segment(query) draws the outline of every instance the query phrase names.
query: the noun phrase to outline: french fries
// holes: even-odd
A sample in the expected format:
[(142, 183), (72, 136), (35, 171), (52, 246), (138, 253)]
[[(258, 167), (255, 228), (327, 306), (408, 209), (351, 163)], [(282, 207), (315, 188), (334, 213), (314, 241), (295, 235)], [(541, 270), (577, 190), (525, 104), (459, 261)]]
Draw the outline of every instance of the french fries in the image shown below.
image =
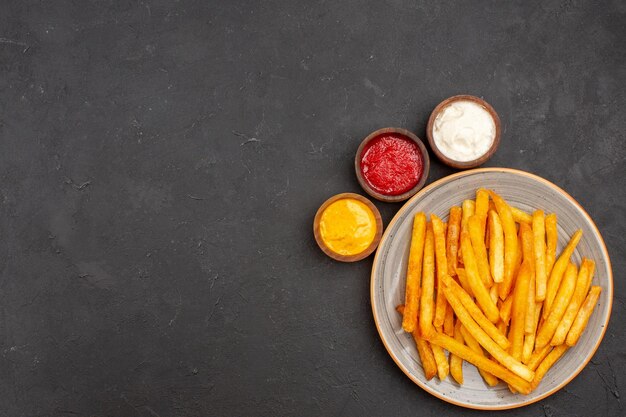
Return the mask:
[(502, 226), (499, 216), (496, 211), (490, 210), (488, 214), (489, 219), (488, 223), (489, 227), (490, 244), (489, 249), (489, 260), (492, 277), (495, 283), (501, 283), (504, 278), (504, 238)]
[(495, 284), (489, 289), (489, 294), (491, 299), (493, 303), (497, 305), (497, 303), (499, 300), (498, 294), (497, 291), (498, 288), (497, 284), (493, 283)]
[(571, 260), (583, 233), (577, 230), (557, 258), (557, 214), (546, 215), (539, 209), (529, 214), (513, 206), (492, 190), (477, 189), (475, 200), (465, 200), (461, 207), (451, 206), (446, 220), (433, 214), (417, 213), (414, 217), (406, 276), (405, 304), (397, 308), (402, 315), (402, 328), (413, 336), (426, 378), (431, 379), (436, 373), (441, 381), (450, 374), (456, 383), (464, 384), (463, 360), (476, 366), (488, 386), (495, 386), (501, 379), (513, 393), (527, 394), (537, 387), (546, 373), (570, 347), (576, 344), (588, 322), (599, 299), (601, 287), (592, 285), (595, 262), (583, 258), (579, 271)]
[(489, 210), (489, 194), (487, 190), (483, 189), (479, 189), (476, 191), (475, 210), (475, 216), (479, 216), (478, 217), (480, 224), (479, 231), (480, 235), (480, 239), (483, 243), (485, 240), (485, 230), (488, 212)]
[(496, 343), (476, 322), (458, 299), (449, 288), (445, 287), (444, 293), (450, 304), (466, 329), (469, 330), (479, 343), (497, 360), (505, 367), (517, 375), (529, 382), (531, 382), (535, 374), (520, 362), (516, 360)]
[(520, 225), (524, 223), (530, 225), (532, 222), (532, 216), (529, 214), (515, 207), (511, 206), (511, 211), (513, 218), (515, 222), (520, 224)]
[(580, 337), (590, 318), (602, 290), (600, 286), (592, 286), (586, 298), (577, 315), (575, 320), (570, 329), (566, 339), (566, 344), (569, 346), (574, 346)]
[(468, 282), (466, 273), (464, 268), (457, 268), (457, 277), (459, 281), (460, 284), (466, 292), (472, 296), (473, 296), (473, 292), (472, 292)]
[(452, 277), (457, 275), (458, 256), (459, 238), (461, 225), (462, 211), (462, 207), (455, 206), (450, 209), (446, 241), (446, 256), (448, 263), (448, 272)]
[(508, 298), (501, 302), (499, 313), (502, 322), (508, 325), (510, 319), (512, 308), (513, 301), (513, 297), (508, 297)]
[[(469, 233), (466, 227), (467, 221), (471, 216), (475, 214), (475, 204), (474, 200), (464, 200), (462, 204), (462, 208), (461, 233), (461, 237), (465, 233)], [(459, 245), (458, 262), (462, 263), (463, 261), (461, 250)]]
[(485, 315), (494, 323), (498, 322), (499, 312), (496, 305), (492, 301), (488, 291), (479, 275), (478, 268), (471, 243), (470, 238), (468, 234), (462, 235), (461, 238), (462, 240), (461, 245), (463, 258), (465, 266), (465, 270), (469, 286), (478, 303), (485, 312)]
[(432, 224), (428, 222), (427, 226), (424, 247), (422, 275), (422, 285), (420, 303), (419, 326), (421, 335), (426, 338), (434, 331), (433, 325), (434, 311), (434, 298), (435, 276), (434, 243), (434, 238)]
[[(444, 381), (449, 373), (449, 364), (443, 347), (437, 344), (431, 343), (431, 345), (436, 365), (438, 378), (442, 381)], [(433, 337), (436, 335), (443, 334), (435, 331), (431, 337)]]
[[(479, 355), (484, 356), (484, 352), (480, 345), (470, 333), (461, 325), (460, 327), (460, 331), (462, 335), (467, 346)], [(498, 384), (498, 380), (495, 376), (484, 370), (478, 367), (479, 372), (483, 378), (486, 383), (490, 386), (494, 386)]]
[(411, 333), (415, 330), (417, 323), (417, 315), (419, 307), (419, 302), (421, 285), (422, 265), (426, 227), (426, 217), (424, 213), (417, 213), (414, 218), (411, 243), (407, 272), (405, 296), (405, 313), (403, 316), (402, 326), (405, 332)]
[(510, 206), (500, 196), (493, 192), (490, 193), (503, 226), (504, 238), (504, 275), (503, 280), (499, 287), (499, 295), (501, 299), (505, 299), (508, 295), (513, 283), (515, 266), (518, 247), (518, 242), (517, 231)]
[(541, 303), (536, 303), (534, 311), (534, 319), (532, 332), (526, 334), (524, 340), (524, 344), (522, 354), (522, 363), (529, 365), (535, 344), (536, 334), (537, 327), (541, 316)]
[(518, 391), (525, 394), (530, 393), (531, 389), (529, 382), (520, 377), (504, 367), (500, 364), (488, 359), (483, 355), (478, 354), (468, 347), (458, 342), (449, 336), (439, 333), (435, 333), (432, 338), (431, 343), (446, 349), (452, 353), (473, 364), (479, 368), (488, 372), (501, 379), (512, 386)]
[(468, 219), (468, 226), (471, 243), (473, 248), (480, 276), (485, 286), (489, 288), (494, 284), (491, 275), (487, 252), (484, 241), (484, 232), (485, 224), (482, 216), (476, 214)]
[(535, 377), (531, 383), (531, 386), (533, 390), (538, 386), (543, 377), (547, 372), (565, 352), (570, 346), (564, 345), (560, 345), (551, 350), (543, 360), (540, 364), (535, 372)]
[(435, 247), (436, 273), (436, 295), (435, 315), (433, 324), (436, 327), (442, 326), (445, 320), (446, 306), (446, 299), (441, 295), (442, 277), (447, 274), (447, 265), (444, 224), (439, 217), (431, 213), (431, 221), (433, 228)]
[[(529, 269), (530, 271), (526, 304), (525, 322), (524, 329), (525, 333), (530, 333), (533, 329), (534, 319), (535, 301), (536, 297), (535, 293), (536, 289), (535, 276), (534, 238), (531, 227), (528, 224), (524, 223), (520, 225), (520, 233), (522, 241), (523, 261), (528, 263)], [(519, 271), (518, 273), (518, 280), (519, 278)]]
[(556, 258), (556, 254), (558, 238), (557, 223), (557, 217), (554, 213), (546, 216), (545, 220), (546, 242), (546, 277), (550, 277)]
[(446, 313), (444, 319), (443, 329), (444, 333), (448, 335), (449, 336), (454, 337), (455, 326), (454, 313), (452, 309), (449, 305), (446, 305)]
[(535, 294), (537, 302), (542, 302), (545, 298), (547, 278), (546, 271), (546, 251), (545, 228), (545, 218), (543, 210), (536, 210), (532, 216), (533, 248), (534, 253), (535, 267), (536, 294)]
[(585, 293), (587, 293), (591, 287), (594, 274), (595, 270), (595, 261), (588, 259), (587, 258), (589, 270), (589, 276), (587, 282)]
[(581, 267), (579, 271), (573, 296), (560, 322), (550, 343), (551, 345), (556, 346), (563, 344), (584, 299), (585, 298), (588, 286), (587, 283), (591, 281), (593, 271), (594, 267), (593, 266), (594, 262), (588, 259), (583, 259)]
[(511, 316), (511, 321), (509, 333), (512, 346), (510, 351), (512, 357), (521, 362), (522, 358), (523, 341), (524, 341), (529, 284), (532, 274), (530, 263), (525, 259), (521, 267), (517, 278), (513, 296), (513, 300)]
[(505, 335), (501, 333), (493, 323), (489, 321), (472, 299), (451, 277), (445, 277), (444, 282), (445, 284), (458, 299), (470, 315), (483, 330), (497, 343), (504, 349), (509, 348), (509, 343)]
[(546, 297), (544, 303), (544, 307), (543, 318), (546, 319), (551, 310), (554, 299), (558, 290), (565, 271), (569, 262), (569, 260), (582, 236), (582, 230), (578, 230), (572, 237), (553, 267), (546, 289)]
[[(428, 380), (432, 379), (437, 373), (437, 368), (435, 360), (433, 353), (432, 348), (429, 343), (420, 336), (417, 328), (412, 333), (413, 338), (415, 342), (421, 362), (425, 376)], [(405, 305), (397, 305), (396, 310), (403, 316), (405, 312)]]
[[(451, 353), (450, 356), (450, 374), (456, 382), (462, 385), (464, 380), (462, 367), (463, 359), (460, 357)], [(462, 326), (460, 321), (457, 319), (454, 329), (454, 339), (461, 344), (464, 344), (464, 338), (460, 330)]]
[(519, 235), (521, 239), (522, 257), (523, 261), (527, 261), (532, 275), (534, 276), (535, 265), (534, 258), (534, 248), (533, 235), (531, 227), (525, 223), (521, 223), (519, 230)]
[(535, 343), (536, 348), (540, 348), (548, 344), (557, 328), (562, 318), (574, 292), (576, 284), (577, 272), (577, 268), (573, 263), (569, 262), (565, 272), (564, 277), (556, 295), (554, 304), (547, 318), (539, 329), (537, 335)]
[(412, 333), (418, 352), (423, 368), (425, 376), (428, 380), (432, 379), (437, 373), (437, 367), (431, 345), (419, 335), (417, 330)]
[(536, 296), (536, 284), (535, 280), (533, 276), (531, 276), (528, 288), (527, 302), (526, 315), (525, 327), (524, 328), (525, 334), (529, 334), (534, 333), (535, 321), (535, 310), (537, 304), (535, 300)]

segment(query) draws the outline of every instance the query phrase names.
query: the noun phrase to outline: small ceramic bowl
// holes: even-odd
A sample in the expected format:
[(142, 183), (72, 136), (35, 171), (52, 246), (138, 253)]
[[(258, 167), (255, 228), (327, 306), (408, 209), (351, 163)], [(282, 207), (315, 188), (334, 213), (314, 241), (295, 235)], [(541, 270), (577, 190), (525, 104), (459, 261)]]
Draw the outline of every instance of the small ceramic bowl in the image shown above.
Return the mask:
[[(468, 95), (458, 95), (446, 99), (436, 106), (430, 116), (426, 130), (427, 138), (431, 148), (435, 154), (444, 164), (457, 169), (466, 169), (478, 167), (491, 158), (499, 146), (501, 133), (501, 123), (498, 115), (491, 105), (479, 97)], [(481, 106), (490, 114), (494, 121), (495, 127), (495, 135), (494, 140), (491, 146), (484, 154), (477, 158), (469, 161), (459, 161), (452, 159), (444, 154), (438, 147), (435, 142), (432, 134), (434, 123), (439, 113), (449, 105), (456, 101), (471, 101)]]
[[(320, 207), (315, 215), (313, 228), (315, 238), (318, 245), (326, 255), (336, 260), (343, 262), (353, 262), (361, 260), (365, 258), (375, 251), (381, 239), (383, 228), (382, 219), (379, 211), (373, 203), (368, 199), (358, 194), (350, 193), (342, 193), (334, 196), (325, 201)], [(354, 199), (366, 205), (372, 212), (375, 218), (376, 224), (376, 233), (372, 242), (364, 251), (353, 255), (342, 255), (332, 250), (324, 241), (321, 235), (320, 228), (320, 222), (322, 214), (329, 205), (341, 199)]]
[[(377, 130), (368, 135), (361, 143), (356, 153), (355, 160), (355, 170), (358, 181), (362, 188), (372, 197), (380, 201), (393, 203), (404, 201), (411, 197), (415, 194), (423, 187), (427, 180), (430, 166), (430, 161), (428, 152), (422, 141), (414, 134), (406, 129), (389, 127)], [(373, 189), (368, 183), (363, 176), (360, 165), (363, 151), (368, 143), (379, 136), (390, 133), (396, 134), (416, 143), (422, 156), (423, 169), (422, 174), (417, 184), (407, 192), (397, 195), (391, 195), (383, 194)]]

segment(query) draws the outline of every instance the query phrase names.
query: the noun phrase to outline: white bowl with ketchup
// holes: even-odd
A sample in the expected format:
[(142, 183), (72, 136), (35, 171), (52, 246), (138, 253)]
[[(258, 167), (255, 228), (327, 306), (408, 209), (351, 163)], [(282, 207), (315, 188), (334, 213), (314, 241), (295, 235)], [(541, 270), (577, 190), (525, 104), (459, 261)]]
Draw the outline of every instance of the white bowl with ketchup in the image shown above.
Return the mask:
[(358, 181), (363, 188), (371, 197), (384, 202), (399, 202), (407, 200), (423, 187), (428, 177), (430, 162), (428, 153), (423, 143), (418, 137), (408, 130), (399, 128), (385, 128), (374, 131), (363, 140), (358, 149), (355, 158), (355, 170)]

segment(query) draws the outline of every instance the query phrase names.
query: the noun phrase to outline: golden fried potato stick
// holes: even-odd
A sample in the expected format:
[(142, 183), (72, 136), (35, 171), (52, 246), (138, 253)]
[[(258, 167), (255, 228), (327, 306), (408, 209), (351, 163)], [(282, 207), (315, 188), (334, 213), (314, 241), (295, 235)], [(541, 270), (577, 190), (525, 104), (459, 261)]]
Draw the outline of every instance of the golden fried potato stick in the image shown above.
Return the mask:
[(464, 200), (462, 204), (462, 213), (461, 230), (466, 223), (468, 218), (475, 214), (475, 202), (472, 200)]
[[(458, 356), (451, 353), (450, 356), (450, 373), (456, 382), (462, 385), (463, 383), (463, 372), (462, 368), (463, 364), (463, 360)], [(460, 330), (461, 326), (461, 322), (457, 319), (454, 328), (454, 338), (458, 343), (464, 344), (464, 339), (462, 334)]]
[(518, 233), (518, 244), (517, 249), (514, 260), (514, 270), (513, 279), (511, 285), (510, 292), (514, 287), (516, 278), (522, 263), (523, 259), (523, 246), (521, 230)]
[(480, 216), (475, 214), (468, 219), (467, 225), (479, 272), (481, 278), (485, 286), (489, 288), (493, 285), (493, 281), (490, 270), (487, 251), (484, 242), (484, 227), (482, 219)]
[[(465, 344), (476, 353), (486, 358), (487, 359), (483, 350), (480, 345), (472, 335), (461, 325), (460, 330), (464, 339)], [(480, 374), (487, 385), (492, 386), (492, 387), (498, 384), (498, 378), (486, 371), (480, 368), (477, 368)]]
[(489, 320), (495, 324), (499, 318), (499, 311), (497, 307), (490, 298), (488, 291), (480, 277), (469, 234), (461, 235), (461, 245), (467, 279), (472, 292), (481, 308)]
[[(412, 333), (413, 338), (416, 344), (417, 349), (425, 376), (429, 380), (433, 378), (437, 373), (437, 368), (432, 350), (430, 344), (419, 335), (419, 330), (416, 328)], [(403, 316), (405, 309), (405, 305), (397, 305), (396, 310)]]
[(406, 312), (403, 316), (402, 326), (405, 331), (411, 333), (417, 328), (417, 317), (419, 309), (423, 255), (426, 230), (426, 217), (424, 213), (420, 212), (415, 215), (413, 225), (409, 256), (406, 279), (405, 302), (405, 308)]
[(498, 329), (503, 335), (507, 335), (508, 328), (508, 324), (500, 320), (496, 325)]
[(530, 383), (504, 367), (500, 364), (486, 358), (482, 355), (478, 354), (468, 347), (458, 342), (452, 338), (444, 334), (434, 333), (431, 343), (439, 346), (460, 357), (464, 360), (496, 376), (512, 386), (518, 391), (527, 395), (530, 391)]
[(435, 272), (434, 245), (434, 238), (432, 224), (429, 222), (427, 226), (424, 247), (422, 275), (422, 285), (420, 301), (419, 325), (421, 337), (428, 338), (429, 334), (433, 332), (434, 302)]
[(466, 273), (464, 268), (457, 268), (457, 277), (461, 286), (462, 286), (465, 291), (473, 297), (473, 294), (470, 287), (468, 282)]
[(436, 294), (435, 315), (433, 321), (433, 325), (436, 327), (442, 326), (445, 319), (446, 305), (446, 301), (441, 292), (442, 282), (442, 277), (447, 274), (446, 248), (444, 226), (440, 218), (433, 214), (431, 214), (431, 223), (433, 228), (435, 247), (436, 273)]
[(528, 363), (532, 354), (532, 351), (534, 347), (535, 334), (525, 334), (524, 339), (522, 353), (522, 363), (528, 365)]
[(595, 261), (591, 260), (587, 260), (589, 265), (589, 275), (588, 279), (585, 293), (589, 293), (588, 292), (592, 284), (593, 278), (595, 271)]
[(475, 208), (475, 215), (479, 217), (480, 221), (480, 238), (483, 243), (485, 239), (485, 230), (487, 218), (489, 207), (489, 194), (487, 190), (481, 188), (476, 191)]
[(494, 192), (490, 190), (490, 194), (495, 205), (502, 224), (504, 235), (504, 276), (503, 281), (499, 287), (499, 295), (501, 299), (505, 299), (508, 295), (512, 287), (515, 271), (515, 258), (517, 257), (518, 243), (518, 239), (517, 232), (511, 209), (504, 199)]
[(412, 333), (416, 345), (423, 369), (426, 379), (429, 380), (433, 378), (437, 373), (437, 367), (432, 348), (430, 344), (425, 340), (420, 337), (417, 330)]
[(454, 337), (454, 312), (450, 306), (446, 304), (446, 312), (444, 320), (443, 328), (443, 332), (449, 336)]
[(498, 284), (496, 283), (495, 282), (489, 290), (490, 297), (493, 303), (497, 305), (498, 300), (499, 302), (498, 291), (497, 293), (498, 288)]
[(552, 304), (559, 288), (564, 274), (564, 272), (575, 249), (582, 236), (582, 230), (578, 229), (574, 234), (554, 265), (547, 284), (546, 293), (544, 304), (543, 318), (546, 319), (552, 308)]
[(448, 272), (452, 277), (457, 275), (456, 271), (458, 262), (458, 256), (459, 240), (462, 212), (462, 208), (457, 206), (450, 207), (448, 222), (447, 236), (446, 243), (446, 257), (448, 264)]
[[(462, 216), (460, 232), (462, 237), (463, 233), (469, 233), (466, 227), (467, 221), (471, 216), (475, 214), (475, 204), (474, 200), (464, 200), (462, 204)], [(463, 262), (461, 249), (459, 245), (458, 258), (458, 262), (461, 263)]]
[(429, 380), (433, 378), (437, 373), (437, 367), (435, 359), (431, 345), (418, 334), (418, 329), (412, 333), (416, 345), (423, 369), (426, 379)]
[(553, 348), (552, 346), (547, 345), (542, 348), (534, 351), (531, 356), (528, 362), (528, 366), (531, 370), (535, 371), (540, 364)]
[(531, 279), (531, 269), (530, 264), (526, 258), (521, 267), (516, 280), (515, 288), (513, 294), (513, 299), (509, 337), (512, 343), (510, 351), (512, 357), (521, 362), (525, 332), (526, 314), (527, 309), (529, 284)]
[(508, 325), (511, 315), (513, 300), (514, 297), (511, 295), (508, 297), (503, 301), (500, 301), (500, 307), (499, 312), (501, 320)]
[(549, 354), (545, 358), (538, 367), (535, 373), (535, 377), (531, 383), (532, 388), (533, 390), (538, 386), (542, 379), (550, 368), (554, 365), (566, 351), (569, 347), (566, 345), (560, 345), (551, 350)]
[(594, 261), (587, 259), (583, 259), (578, 275), (573, 296), (560, 322), (550, 343), (553, 346), (557, 346), (563, 344), (576, 316), (587, 293), (588, 283), (591, 279), (590, 272), (592, 272), (594, 268)]
[(537, 348), (541, 348), (550, 342), (569, 304), (574, 292), (576, 284), (578, 271), (576, 266), (573, 263), (569, 262), (566, 268), (562, 282), (554, 301), (552, 308), (547, 318), (539, 329), (537, 333), (535, 344)]
[(572, 325), (566, 339), (566, 344), (569, 346), (573, 346), (576, 344), (588, 322), (591, 315), (592, 314), (602, 290), (600, 286), (592, 286)]
[(546, 268), (546, 248), (545, 225), (545, 218), (543, 210), (536, 210), (532, 216), (533, 247), (535, 268), (536, 294), (535, 294), (537, 303), (545, 299), (547, 279)]
[(531, 273), (534, 277), (535, 262), (534, 261), (534, 248), (533, 233), (531, 227), (525, 223), (521, 223), (519, 230), (519, 234), (521, 238), (522, 246), (522, 257), (523, 261), (528, 261)]
[(525, 334), (522, 356), (522, 363), (528, 364), (531, 358), (534, 349), (536, 336), (536, 331), (540, 317), (541, 311), (542, 303), (536, 303), (534, 310), (534, 323), (533, 332)]
[[(438, 378), (442, 381), (444, 381), (449, 373), (449, 363), (444, 351), (444, 348), (438, 345), (431, 342), (431, 346), (434, 356), (437, 369)], [(435, 335), (441, 334), (437, 332), (432, 333)]]
[(489, 236), (490, 245), (489, 246), (489, 262), (493, 281), (500, 284), (504, 278), (504, 238), (502, 226), (499, 216), (496, 211), (490, 210), (488, 214)]
[(511, 210), (513, 218), (515, 222), (520, 224), (520, 225), (524, 223), (530, 225), (532, 222), (532, 216), (518, 208), (511, 206)]
[(444, 279), (444, 283), (448, 289), (452, 291), (455, 296), (461, 303), (471, 317), (485, 332), (492, 339), (503, 349), (508, 349), (509, 343), (505, 335), (500, 332), (497, 328), (484, 314), (480, 308), (476, 305), (467, 292), (464, 291), (461, 286), (454, 281), (451, 277), (447, 276)]
[(489, 251), (490, 243), (490, 228), (488, 218), (489, 217), (487, 213), (487, 215), (485, 225), (485, 231), (484, 236), (485, 234), (485, 246), (488, 251)]
[(528, 224), (524, 223), (520, 225), (520, 233), (522, 240), (523, 260), (529, 264), (530, 270), (530, 280), (528, 286), (528, 296), (526, 302), (526, 309), (524, 331), (527, 334), (533, 331), (534, 324), (535, 292), (535, 267), (533, 233), (531, 228)]
[(536, 302), (536, 281), (533, 276), (530, 279), (529, 286), (527, 302), (526, 317), (525, 325), (524, 330), (526, 335), (535, 333), (535, 311), (537, 303)]
[[(444, 293), (449, 303), (453, 308), (457, 316), (461, 321), (464, 327), (472, 334), (482, 347), (483, 347), (499, 362), (505, 367), (517, 375), (529, 382), (534, 378), (534, 373), (519, 361), (515, 359), (509, 354), (497, 343), (476, 323), (467, 310), (449, 287), (444, 287)], [(502, 379), (498, 374), (487, 370)], [(432, 340), (431, 343), (436, 343)], [(464, 359), (471, 362), (469, 359)]]
[(553, 213), (546, 216), (545, 220), (546, 240), (546, 276), (547, 280), (550, 276), (556, 259), (556, 253), (558, 240), (557, 221), (557, 215)]

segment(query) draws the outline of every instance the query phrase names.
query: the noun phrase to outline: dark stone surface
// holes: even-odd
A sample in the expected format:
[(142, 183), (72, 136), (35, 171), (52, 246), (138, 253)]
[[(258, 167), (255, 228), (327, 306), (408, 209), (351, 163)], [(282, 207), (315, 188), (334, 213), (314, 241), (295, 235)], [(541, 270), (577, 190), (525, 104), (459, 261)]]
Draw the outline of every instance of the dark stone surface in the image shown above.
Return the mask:
[[(333, 193), (360, 190), (352, 170), (353, 154), (364, 135), (381, 126), (403, 126), (423, 137), (428, 114), (440, 100), (460, 92), (483, 96), (500, 113), (504, 130), (501, 148), (487, 165), (513, 167), (539, 174), (567, 190), (588, 210), (602, 232), (611, 254), (616, 281), (612, 320), (603, 343), (588, 367), (564, 389), (538, 404), (505, 413), (510, 416), (617, 416), (625, 413), (620, 394), (625, 392), (625, 260), (626, 97), (625, 2), (617, 0), (596, 5), (576, 0), (513, 2), (320, 1), (310, 2), (266, 1), (3, 1), (0, 22), (0, 416), (400, 416), (479, 415), (437, 400), (413, 384), (393, 363), (379, 339), (371, 314), (368, 289), (371, 259), (350, 265), (333, 262), (316, 247), (310, 228), (316, 208)], [(430, 181), (453, 172), (433, 160)], [(378, 204), (387, 223), (400, 206)]]

